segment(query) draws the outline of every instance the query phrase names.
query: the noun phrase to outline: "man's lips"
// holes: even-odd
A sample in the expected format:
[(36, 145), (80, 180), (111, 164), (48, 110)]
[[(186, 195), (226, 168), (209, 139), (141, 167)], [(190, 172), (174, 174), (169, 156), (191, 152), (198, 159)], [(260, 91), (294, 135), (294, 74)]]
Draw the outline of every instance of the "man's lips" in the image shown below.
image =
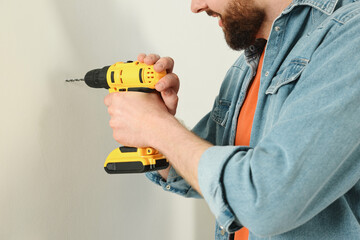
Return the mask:
[(213, 11), (209, 9), (205, 11), (207, 12), (206, 13), (210, 16), (214, 17), (221, 16), (220, 14)]
[(209, 9), (209, 10), (206, 11), (207, 14), (212, 17), (216, 17), (218, 18), (218, 22), (220, 27), (223, 27), (221, 16), (220, 14), (213, 11)]

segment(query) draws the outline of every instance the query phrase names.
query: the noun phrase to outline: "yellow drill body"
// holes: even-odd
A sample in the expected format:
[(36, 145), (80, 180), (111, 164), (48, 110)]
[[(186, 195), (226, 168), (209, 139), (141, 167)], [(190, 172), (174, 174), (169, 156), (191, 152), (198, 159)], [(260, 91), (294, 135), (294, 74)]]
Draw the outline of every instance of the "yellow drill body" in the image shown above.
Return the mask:
[(107, 72), (107, 82), (109, 86), (109, 92), (128, 91), (141, 91), (141, 89), (155, 89), (155, 85), (162, 77), (166, 75), (166, 71), (159, 73), (154, 71), (153, 65), (147, 65), (143, 63), (137, 62), (130, 62), (126, 63), (120, 62), (114, 64), (110, 66)]
[[(155, 85), (162, 77), (166, 75), (166, 71), (164, 71), (159, 73), (154, 70), (153, 65), (148, 65), (136, 61), (134, 62), (131, 61), (127, 62), (119, 62), (101, 69), (90, 70), (85, 77), (85, 81), (88, 86), (96, 88), (108, 88), (110, 93), (114, 92), (125, 91), (156, 92)], [(119, 147), (112, 151), (108, 156), (104, 164), (104, 168), (107, 173), (138, 173), (163, 169), (168, 167), (169, 163), (165, 157), (155, 149), (150, 147), (145, 148), (123, 147)]]

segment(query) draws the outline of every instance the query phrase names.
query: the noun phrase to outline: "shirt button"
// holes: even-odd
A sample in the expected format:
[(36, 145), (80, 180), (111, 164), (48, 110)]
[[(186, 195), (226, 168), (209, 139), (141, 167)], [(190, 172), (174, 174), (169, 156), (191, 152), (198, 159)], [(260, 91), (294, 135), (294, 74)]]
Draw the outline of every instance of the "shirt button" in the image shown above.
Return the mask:
[(275, 26), (275, 28), (274, 28), (276, 32), (279, 32), (281, 28), (279, 26)]
[(225, 235), (225, 231), (223, 227), (221, 226), (220, 225), (221, 232), (220, 232), (223, 237)]
[(268, 70), (265, 74), (266, 78), (269, 74), (269, 73)]
[(169, 186), (168, 184), (166, 187), (167, 190), (170, 190), (171, 188), (170, 184)]

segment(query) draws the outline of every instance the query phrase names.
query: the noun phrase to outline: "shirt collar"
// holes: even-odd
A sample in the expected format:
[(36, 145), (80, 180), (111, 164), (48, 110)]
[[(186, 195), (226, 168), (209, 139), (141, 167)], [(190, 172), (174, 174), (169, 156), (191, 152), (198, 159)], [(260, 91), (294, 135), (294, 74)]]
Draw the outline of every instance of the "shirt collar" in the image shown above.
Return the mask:
[(251, 68), (253, 76), (255, 76), (259, 62), (260, 58), (265, 47), (267, 42), (267, 40), (260, 38), (259, 38), (255, 40), (254, 44), (250, 46), (244, 50), (245, 59), (247, 63)]
[(334, 11), (337, 4), (339, 0), (293, 0), (293, 1), (288, 7), (289, 10), (296, 6), (301, 5), (307, 5), (315, 8), (328, 15), (331, 15)]

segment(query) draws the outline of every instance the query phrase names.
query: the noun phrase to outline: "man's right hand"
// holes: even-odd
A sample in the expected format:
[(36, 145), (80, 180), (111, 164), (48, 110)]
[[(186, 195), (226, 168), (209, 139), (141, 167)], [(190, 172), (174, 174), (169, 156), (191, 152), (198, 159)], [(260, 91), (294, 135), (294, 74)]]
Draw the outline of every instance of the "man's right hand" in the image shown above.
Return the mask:
[(155, 86), (156, 90), (160, 92), (163, 100), (169, 112), (173, 115), (175, 115), (177, 107), (178, 101), (178, 97), (177, 92), (178, 94), (180, 84), (179, 79), (177, 75), (173, 73), (174, 64), (174, 60), (169, 57), (161, 57), (156, 54), (151, 54), (147, 55), (142, 53), (138, 55), (138, 61), (150, 65), (154, 65), (154, 69), (157, 73), (166, 70), (167, 74), (162, 78), (159, 81)]

